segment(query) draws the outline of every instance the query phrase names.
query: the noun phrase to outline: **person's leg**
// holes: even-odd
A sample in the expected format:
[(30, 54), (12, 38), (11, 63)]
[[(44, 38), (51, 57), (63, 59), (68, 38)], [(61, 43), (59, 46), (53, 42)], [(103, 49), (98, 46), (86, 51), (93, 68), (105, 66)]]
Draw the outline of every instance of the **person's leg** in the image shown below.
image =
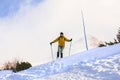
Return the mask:
[(59, 58), (59, 52), (57, 52), (57, 58)]
[(58, 58), (59, 58), (60, 50), (60, 46), (58, 46), (57, 57)]
[(61, 53), (61, 58), (63, 58), (63, 53)]
[(62, 54), (62, 47), (60, 46), (58, 46), (57, 58), (61, 57), (61, 59), (63, 55)]
[(63, 51), (64, 47), (62, 46), (60, 50), (61, 58), (63, 58)]

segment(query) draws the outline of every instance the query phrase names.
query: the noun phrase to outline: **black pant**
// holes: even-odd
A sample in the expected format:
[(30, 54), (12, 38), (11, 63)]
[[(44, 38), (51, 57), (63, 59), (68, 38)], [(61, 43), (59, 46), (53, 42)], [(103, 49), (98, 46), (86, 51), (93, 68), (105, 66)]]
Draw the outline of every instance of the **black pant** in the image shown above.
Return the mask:
[(63, 53), (61, 53), (57, 52), (57, 58), (59, 58), (59, 55), (62, 59), (63, 57)]

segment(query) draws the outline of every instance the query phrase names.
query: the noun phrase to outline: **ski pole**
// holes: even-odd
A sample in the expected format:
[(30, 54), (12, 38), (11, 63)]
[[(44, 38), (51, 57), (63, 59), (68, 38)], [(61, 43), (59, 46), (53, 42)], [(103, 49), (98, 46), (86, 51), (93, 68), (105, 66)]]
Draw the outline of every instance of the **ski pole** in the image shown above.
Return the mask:
[(52, 43), (51, 45), (51, 51), (52, 61), (54, 59), (53, 54)]
[(69, 57), (70, 55), (71, 48), (72, 42), (72, 41), (71, 41), (69, 49)]

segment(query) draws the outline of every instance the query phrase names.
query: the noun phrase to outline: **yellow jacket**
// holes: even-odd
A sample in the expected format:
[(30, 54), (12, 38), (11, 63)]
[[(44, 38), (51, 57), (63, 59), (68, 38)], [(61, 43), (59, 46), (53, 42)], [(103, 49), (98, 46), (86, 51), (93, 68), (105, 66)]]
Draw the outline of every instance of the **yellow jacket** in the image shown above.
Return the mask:
[(61, 36), (52, 41), (52, 43), (54, 43), (58, 41), (58, 46), (65, 46), (65, 41), (69, 42), (71, 41), (64, 36)]

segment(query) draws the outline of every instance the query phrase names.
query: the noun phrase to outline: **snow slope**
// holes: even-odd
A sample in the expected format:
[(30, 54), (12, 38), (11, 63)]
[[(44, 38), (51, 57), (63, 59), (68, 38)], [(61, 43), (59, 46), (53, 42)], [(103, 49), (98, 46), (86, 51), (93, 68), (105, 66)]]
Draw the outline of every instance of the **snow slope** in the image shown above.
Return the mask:
[(36, 66), (21, 72), (8, 74), (0, 75), (0, 80), (120, 80), (120, 44), (116, 44), (116, 45), (105, 47), (93, 49), (83, 52), (78, 53), (69, 57), (64, 57), (66, 58), (56, 60), (42, 65)]

